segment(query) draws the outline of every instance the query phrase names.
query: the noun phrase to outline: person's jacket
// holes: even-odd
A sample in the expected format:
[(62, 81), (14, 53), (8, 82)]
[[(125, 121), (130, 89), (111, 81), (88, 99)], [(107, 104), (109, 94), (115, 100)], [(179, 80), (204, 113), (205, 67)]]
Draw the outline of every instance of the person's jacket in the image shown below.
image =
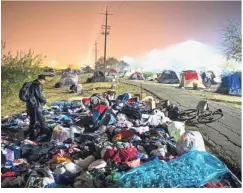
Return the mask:
[(42, 92), (43, 90), (42, 86), (38, 80), (34, 80), (31, 86), (30, 87), (30, 99), (27, 103), (27, 105), (29, 105), (33, 106), (37, 108), (41, 108), (45, 105), (46, 101), (46, 99), (44, 97)]

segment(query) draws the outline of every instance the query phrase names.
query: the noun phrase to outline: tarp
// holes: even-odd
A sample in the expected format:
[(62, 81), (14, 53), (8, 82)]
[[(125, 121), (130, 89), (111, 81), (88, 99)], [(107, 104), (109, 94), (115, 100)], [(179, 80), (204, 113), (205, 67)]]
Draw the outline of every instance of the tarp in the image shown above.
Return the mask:
[(239, 72), (238, 72), (222, 77), (221, 81), (221, 85), (220, 86), (216, 92), (221, 93), (225, 93), (225, 94), (241, 96), (242, 95), (241, 92), (241, 73)]
[(76, 86), (78, 83), (78, 74), (76, 72), (72, 71), (65, 71), (61, 77), (60, 81), (60, 85), (63, 87), (69, 87), (75, 84)]
[(192, 151), (182, 156), (167, 162), (156, 159), (141, 165), (123, 174), (117, 182), (116, 186), (120, 188), (176, 188), (201, 187), (207, 183), (228, 172), (228, 170), (222, 162), (214, 156), (206, 152), (196, 151)]
[(158, 80), (159, 83), (170, 84), (178, 84), (180, 83), (179, 79), (174, 71), (168, 70), (166, 70), (162, 72)]

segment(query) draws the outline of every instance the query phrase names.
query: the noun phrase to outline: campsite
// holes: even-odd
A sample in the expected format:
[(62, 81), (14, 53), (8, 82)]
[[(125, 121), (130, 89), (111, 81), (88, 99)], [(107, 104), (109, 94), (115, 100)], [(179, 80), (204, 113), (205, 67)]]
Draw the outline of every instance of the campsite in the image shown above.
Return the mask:
[[(83, 152), (83, 149), (76, 152), (81, 147), (72, 145), (71, 146), (64, 139), (67, 139), (70, 134), (66, 134), (68, 136), (62, 140), (55, 137), (57, 133), (54, 135), (54, 132), (68, 132), (67, 130), (69, 127), (67, 124), (71, 124), (70, 130), (69, 132), (75, 128), (75, 133), (71, 135), (77, 136), (73, 138), (76, 144), (85, 143), (79, 140), (84, 140), (86, 137), (89, 137), (86, 139), (95, 137), (98, 137), (96, 139), (99, 144), (101, 141), (100, 140), (104, 140), (103, 138), (106, 132), (102, 134), (100, 133), (102, 131), (98, 130), (94, 132), (93, 134), (89, 132), (92, 131), (91, 125), (85, 125), (82, 124), (82, 121), (80, 122), (80, 119), (77, 118), (79, 117), (79, 111), (82, 112), (80, 115), (82, 117), (85, 115), (84, 113), (86, 108), (87, 110), (88, 106), (86, 106), (89, 101), (92, 97), (89, 99), (90, 96), (95, 96), (95, 93), (107, 93), (107, 91), (114, 92), (116, 93), (115, 96), (109, 96), (114, 98), (110, 98), (110, 101), (113, 101), (113, 105), (116, 98), (116, 96), (119, 98), (119, 96), (124, 96), (127, 92), (128, 89), (130, 97), (121, 100), (125, 100), (131, 101), (128, 103), (133, 104), (131, 103), (134, 98), (133, 97), (139, 94), (141, 98), (141, 88), (139, 87), (128, 85), (122, 81), (126, 81), (126, 79), (119, 79), (118, 88), (115, 90), (110, 89), (111, 82), (110, 81), (100, 82), (100, 76), (97, 76), (98, 72), (93, 74), (81, 74), (79, 75), (79, 84), (82, 84), (84, 91), (82, 95), (77, 93), (72, 93), (69, 91), (69, 87), (67, 86), (66, 87), (54, 88), (54, 83), (59, 80), (62, 76), (57, 76), (53, 78), (49, 78), (48, 83), (45, 87), (46, 88), (45, 95), (51, 96), (52, 99), (49, 104), (52, 104), (47, 106), (45, 111), (48, 120), (48, 124), (50, 128), (55, 127), (52, 136), (48, 136), (51, 137), (51, 141), (53, 142), (49, 144), (50, 150), (47, 149), (48, 152), (52, 149), (50, 145), (54, 142), (54, 140), (59, 143), (65, 144), (66, 148), (75, 148), (73, 153), (65, 155), (62, 159), (64, 160), (60, 162), (57, 160), (61, 159), (61, 157), (55, 157), (55, 153), (53, 154), (52, 153), (49, 156), (45, 158), (40, 154), (38, 156), (42, 156), (38, 158), (40, 159), (40, 164), (44, 164), (46, 162), (45, 160), (49, 160), (52, 156), (54, 160), (53, 163), (61, 163), (64, 164), (63, 170), (72, 172), (68, 175), (71, 181), (65, 182), (63, 180), (57, 180), (55, 177), (57, 174), (60, 175), (61, 178), (62, 174), (61, 175), (59, 169), (49, 168), (51, 171), (54, 171), (54, 173), (48, 177), (55, 179), (51, 184), (44, 185), (44, 187), (93, 187), (84, 175), (92, 175), (95, 174), (96, 176), (97, 174), (101, 175), (99, 178), (93, 178), (97, 180), (93, 182), (96, 184), (95, 187), (114, 187), (112, 183), (115, 182), (115, 187), (174, 187), (175, 185), (169, 184), (166, 185), (159, 184), (157, 186), (156, 183), (151, 184), (148, 182), (145, 183), (146, 179), (143, 183), (138, 181), (138, 182), (134, 179), (134, 183), (129, 185), (129, 180), (132, 176), (130, 176), (124, 172), (129, 170), (124, 168), (125, 166), (116, 169), (116, 173), (113, 173), (110, 174), (115, 175), (121, 175), (120, 181), (113, 181), (112, 182), (107, 179), (102, 178), (102, 171), (108, 172), (108, 167), (111, 167), (107, 161), (107, 160), (99, 156), (99, 151), (90, 149), (89, 151), (92, 151), (92, 153), (85, 152), (88, 154), (81, 156), (82, 158), (80, 161), (77, 160), (75, 161), (75, 157), (71, 157), (79, 153)], [(8, 116), (9, 118), (2, 120), (2, 136), (4, 140), (6, 140), (10, 142), (9, 146), (6, 142), (4, 143), (6, 146), (5, 147), (8, 151), (8, 156), (14, 156), (12, 158), (7, 157), (13, 161), (13, 159), (21, 157), (16, 157), (17, 143), (20, 140), (24, 140), (18, 135), (14, 137), (12, 134), (10, 135), (11, 129), (18, 128), (20, 125), (18, 126), (21, 123), (21, 127), (23, 129), (28, 127), (25, 126), (28, 123), (28, 119), (25, 114), (22, 115), (14, 114), (16, 120), (18, 122), (16, 126), (16, 123), (12, 122), (14, 119), (11, 118), (11, 115)], [(120, 143), (128, 144), (129, 140), (131, 144), (134, 144), (131, 147), (135, 147), (138, 142), (139, 136), (143, 140), (143, 134), (136, 133), (133, 132), (129, 134), (125, 134), (125, 132), (133, 131), (133, 129), (138, 128), (136, 130), (140, 128), (146, 129), (148, 126), (146, 126), (149, 123), (150, 127), (155, 129), (155, 131), (161, 127), (166, 127), (162, 125), (158, 127), (167, 117), (162, 118), (161, 123), (154, 121), (159, 118), (145, 119), (142, 118), (141, 121), (147, 120), (149, 122), (140, 123), (136, 126), (134, 125), (132, 128), (131, 126), (124, 126), (131, 129), (126, 129), (118, 130), (115, 135), (108, 132), (106, 137), (114, 135), (110, 143), (114, 143), (114, 139), (118, 145)], [(222, 174), (213, 173), (211, 175), (220, 175), (221, 176), (220, 184), (223, 184), (229, 187), (238, 187), (241, 186), (237, 177), (230, 172), (227, 172), (228, 169), (222, 165), (220, 170)], [(132, 117), (135, 118), (135, 114), (127, 114), (129, 111), (120, 111), (126, 114), (124, 118), (118, 118), (117, 115), (121, 116), (118, 113), (116, 116), (115, 114), (112, 114), (113, 118), (110, 117), (110, 121), (107, 124), (98, 119), (99, 124), (103, 125), (100, 129), (103, 128), (109, 128), (108, 125), (113, 124), (134, 124), (133, 122), (128, 122), (132, 120)], [(154, 167), (157, 167), (156, 164), (161, 164), (156, 162), (155, 156), (168, 156), (169, 152), (173, 154), (171, 156), (176, 154), (173, 153), (174, 150), (171, 152), (171, 148), (163, 151), (170, 151), (165, 154), (163, 153), (156, 153), (153, 157), (142, 158), (134, 160), (134, 164), (139, 160), (140, 164), (137, 163), (139, 166), (143, 161), (148, 160), (145, 163), (141, 165), (142, 168), (144, 167), (144, 171), (142, 169), (141, 172), (149, 173), (151, 175), (151, 179), (154, 179), (154, 173), (145, 168), (151, 162), (151, 164), (155, 164)], [(77, 177), (77, 180), (72, 180), (74, 177), (80, 175), (81, 168), (88, 167), (83, 165), (86, 159), (89, 159), (92, 167), (102, 167), (98, 170), (94, 168), (93, 170), (90, 165), (86, 173), (84, 173), (80, 177)], [(19, 161), (22, 160), (22, 163), (28, 168), (28, 164), (32, 163), (30, 161), (32, 158), (25, 157), (26, 155), (22, 153), (22, 156), (24, 156), (24, 159), (18, 159)], [(8, 187), (8, 186), (17, 187), (14, 182), (12, 186), (11, 183), (7, 181), (8, 178), (4, 177), (5, 181), (3, 182), (2, 187)], [(177, 187), (196, 187), (201, 185), (199, 184), (192, 184), (190, 186), (187, 184), (177, 184)], [(63, 158), (73, 160), (74, 159), (73, 166), (65, 166), (65, 161)], [(190, 131), (190, 127), (187, 126), (185, 129), (189, 129), (189, 132), (199, 132), (194, 134), (201, 136), (200, 143), (203, 143), (203, 140), (200, 132), (193, 130)], [(164, 103), (163, 100), (160, 100), (156, 97), (156, 94), (152, 95), (157, 100), (156, 106), (162, 105)], [(22, 145), (30, 147), (31, 141), (26, 139), (22, 142)], [(151, 96), (151, 92), (149, 92), (147, 90), (142, 91), (143, 93), (142, 96)], [(202, 148), (201, 150), (206, 147), (209, 152), (213, 151), (210, 149), (210, 146), (206, 145), (205, 141), (205, 147), (201, 145), (200, 148)], [(207, 159), (215, 159), (213, 157), (209, 158), (211, 154), (205, 155), (199, 153), (200, 151), (197, 152), (202, 156), (207, 156), (204, 158), (209, 157)], [(95, 82), (87, 83), (88, 77), (92, 77)], [(39, 144), (46, 143), (48, 142), (43, 142), (47, 140), (45, 139), (38, 139)], [(83, 180), (86, 179), (85, 184), (84, 181), (80, 184), (78, 180), (82, 176)], [(140, 105), (145, 105), (143, 108), (148, 108), (146, 106), (147, 103), (141, 101)], [(28, 182), (25, 187), (33, 187), (33, 185), (29, 184)], [(179, 136), (169, 132), (173, 136), (177, 138), (177, 141)], [(144, 178), (144, 174), (142, 173), (137, 174), (140, 175), (141, 178)], [(210, 186), (210, 179), (207, 180), (209, 183), (203, 186)], [(86, 145), (88, 145), (89, 148), (95, 148), (90, 146), (87, 143), (89, 140), (85, 142)], [(57, 150), (67, 151), (62, 148), (59, 150), (58, 146), (56, 146)], [(118, 133), (123, 133), (124, 136), (120, 138), (117, 136), (122, 135)], [(187, 159), (190, 159), (185, 156), (185, 158), (181, 157), (181, 159), (185, 159), (185, 162)], [(56, 114), (55, 116), (48, 116), (51, 115), (50, 112)], [(5, 163), (5, 167), (7, 167), (10, 162)], [(68, 114), (65, 113), (65, 110), (67, 107), (68, 111)], [(38, 148), (37, 144), (31, 148)], [(74, 167), (77, 169), (68, 169), (69, 167)], [(197, 176), (201, 179), (202, 177), (205, 178), (206, 176)], [(146, 113), (149, 109), (140, 113)], [(6, 138), (7, 136), (12, 136), (13, 138)], [(35, 164), (30, 165), (31, 167), (35, 167)], [(60, 115), (60, 112), (63, 111), (64, 114)], [(209, 167), (216, 167), (216, 164)], [(105, 80), (106, 77), (103, 76), (103, 81)], [(128, 120), (123, 119), (128, 116)], [(170, 140), (169, 145), (171, 142), (173, 144), (174, 142)], [(165, 159), (172, 160), (169, 157)], [(93, 164), (98, 164), (99, 162), (100, 166)], [(111, 166), (115, 168), (119, 166)], [(161, 170), (163, 167), (166, 167), (161, 165)], [(204, 163), (202, 163), (200, 165), (203, 166)], [(154, 84), (160, 84), (160, 83), (154, 83)], [(133, 133), (133, 137), (130, 135)], [(196, 153), (197, 151), (191, 151)], [(69, 161), (67, 163), (73, 163)], [(111, 172), (115, 172), (113, 169)], [(174, 183), (180, 183), (175, 181)], [(97, 80), (94, 79), (96, 76)], [(21, 130), (18, 131), (20, 134)], [(57, 111), (57, 106), (59, 110)], [(83, 126), (83, 131), (81, 131)], [(164, 140), (169, 140), (165, 138)], [(91, 141), (89, 142), (91, 146)], [(145, 152), (142, 153), (146, 155)], [(121, 173), (119, 171), (124, 171)], [(161, 176), (159, 178), (164, 178)], [(19, 185), (22, 186), (23, 183)], [(111, 107), (114, 108), (114, 105)], [(197, 141), (199, 138), (196, 138)], [(10, 154), (11, 151), (13, 154)], [(195, 160), (195, 163), (198, 162)], [(135, 171), (136, 167), (133, 170)], [(69, 123), (67, 123), (68, 119)], [(92, 124), (92, 120), (90, 120)], [(143, 145), (141, 143), (138, 144)], [(78, 122), (75, 121), (79, 120)], [(57, 128), (59, 129), (56, 131)], [(99, 135), (101, 138), (98, 137)], [(196, 176), (192, 177), (195, 178)], [(143, 87), (146, 88), (146, 86)], [(137, 103), (134, 103), (134, 105)], [(146, 116), (142, 114), (143, 116)], [(146, 150), (146, 153), (148, 150)], [(175, 159), (175, 161), (178, 159)], [(17, 165), (15, 167), (18, 167)], [(219, 168), (217, 169), (219, 171)], [(155, 178), (158, 179), (158, 177)]]
[(1, 188), (79, 188), (112, 189), (124, 191), (124, 188), (209, 188), (242, 188), (242, 97), (241, 32), (239, 20), (241, 11), (239, 2), (175, 2), (65, 2), (2, 2), (2, 14), (1, 97)]

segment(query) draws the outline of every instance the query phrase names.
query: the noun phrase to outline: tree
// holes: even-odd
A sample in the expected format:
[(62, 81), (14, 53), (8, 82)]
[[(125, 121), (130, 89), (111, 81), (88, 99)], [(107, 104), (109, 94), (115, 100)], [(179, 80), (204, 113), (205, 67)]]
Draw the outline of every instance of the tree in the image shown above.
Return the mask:
[(108, 71), (109, 68), (114, 68), (118, 71), (124, 71), (124, 69), (128, 66), (129, 66), (126, 62), (122, 60), (120, 61), (114, 57), (109, 57), (106, 62), (106, 67), (104, 64), (104, 57), (100, 57), (96, 63), (95, 68), (95, 70), (100, 70), (104, 72)]
[(237, 61), (241, 62), (242, 58), (242, 55), (241, 50), (242, 44), (241, 39), (242, 41), (241, 34), (241, 23), (237, 21), (230, 21), (227, 25), (222, 28), (222, 39), (221, 41), (222, 49), (224, 56), (228, 59), (233, 59)]
[(87, 66), (83, 68), (83, 71), (86, 73), (93, 73), (94, 71), (91, 67), (87, 65)]
[(114, 66), (118, 72), (124, 72), (125, 68), (129, 66), (130, 65), (125, 62), (126, 61), (120, 60), (122, 61), (118, 61), (120, 62), (118, 63)]
[(12, 51), (6, 51), (6, 44), (5, 42), (1, 42), (2, 52), (1, 56), (2, 68), (1, 66), (2, 73), (1, 77), (2, 81), (1, 89), (2, 95), (2, 100), (4, 101), (8, 99), (11, 100), (12, 97), (17, 97), (18, 95), (19, 89), (22, 87), (23, 83), (32, 80), (44, 71), (39, 66), (42, 62), (44, 58), (43, 56), (39, 54), (35, 54), (32, 50), (30, 50), (26, 53), (21, 51), (17, 52), (15, 56), (10, 52)]
[(106, 64), (108, 67), (108, 68), (111, 67), (115, 67), (118, 63), (119, 65), (119, 62), (116, 58), (112, 57), (111, 57), (107, 59)]
[(95, 70), (101, 70), (105, 68), (104, 61), (104, 57), (100, 57), (97, 61), (95, 65)]
[(229, 61), (226, 62), (221, 64), (218, 66), (222, 69), (220, 70), (226, 71), (231, 70), (235, 70), (235, 66), (236, 67), (234, 63)]

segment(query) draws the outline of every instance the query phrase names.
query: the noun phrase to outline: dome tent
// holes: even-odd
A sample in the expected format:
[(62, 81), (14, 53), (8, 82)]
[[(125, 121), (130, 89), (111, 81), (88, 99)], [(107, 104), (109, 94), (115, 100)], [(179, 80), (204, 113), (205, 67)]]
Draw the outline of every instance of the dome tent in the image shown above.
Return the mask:
[(117, 70), (113, 68), (114, 69), (110, 69), (107, 75), (108, 76), (114, 76), (118, 75), (118, 74)]
[(181, 79), (179, 87), (192, 87), (192, 88), (194, 87), (193, 84), (196, 83), (198, 88), (205, 88), (205, 87), (202, 83), (202, 81), (200, 75), (195, 71), (183, 71), (181, 74)]
[(97, 82), (106, 82), (106, 78), (103, 72), (101, 71), (95, 71), (92, 77), (87, 79), (86, 83)]
[(174, 71), (168, 70), (164, 70), (159, 77), (158, 81), (159, 83), (170, 84), (179, 84), (180, 82), (180, 81), (177, 75)]
[(129, 78), (131, 80), (145, 80), (145, 79), (142, 73), (138, 72), (134, 72)]

